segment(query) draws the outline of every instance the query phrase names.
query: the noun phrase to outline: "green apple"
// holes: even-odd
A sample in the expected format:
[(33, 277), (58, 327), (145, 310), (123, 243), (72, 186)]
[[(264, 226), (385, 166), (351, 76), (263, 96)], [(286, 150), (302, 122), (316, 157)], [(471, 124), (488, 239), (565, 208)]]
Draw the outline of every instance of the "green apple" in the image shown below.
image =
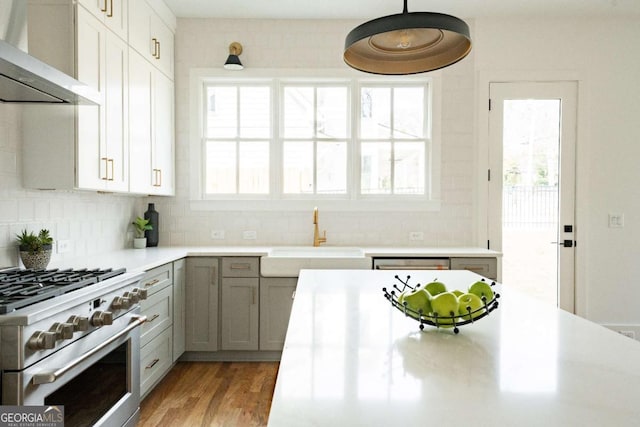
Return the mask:
[(425, 316), (432, 311), (430, 301), (431, 297), (428, 292), (424, 288), (416, 287), (415, 289), (404, 293), (401, 304), (406, 303), (407, 308), (409, 308), (417, 312), (422, 311)]
[(425, 285), (424, 288), (428, 291), (430, 295), (435, 296), (441, 293), (447, 292), (446, 286), (442, 283), (440, 282), (434, 281)]
[(458, 298), (465, 293), (465, 292), (455, 289), (457, 290), (450, 291), (455, 294)]
[(490, 285), (483, 281), (477, 281), (470, 286), (468, 292), (476, 295), (481, 298), (485, 296), (487, 303), (493, 299), (494, 295)]
[[(450, 317), (457, 317), (459, 312), (459, 303), (456, 295), (451, 292), (443, 292), (436, 295), (431, 299), (431, 306), (433, 314), (437, 314), (437, 325), (445, 327), (449, 327), (453, 326), (453, 319)], [(440, 317), (447, 318), (441, 320)]]
[(466, 293), (458, 296), (459, 308), (459, 313), (462, 319), (467, 320), (474, 318), (480, 315), (484, 312), (484, 303), (480, 297), (475, 294), (471, 293)]

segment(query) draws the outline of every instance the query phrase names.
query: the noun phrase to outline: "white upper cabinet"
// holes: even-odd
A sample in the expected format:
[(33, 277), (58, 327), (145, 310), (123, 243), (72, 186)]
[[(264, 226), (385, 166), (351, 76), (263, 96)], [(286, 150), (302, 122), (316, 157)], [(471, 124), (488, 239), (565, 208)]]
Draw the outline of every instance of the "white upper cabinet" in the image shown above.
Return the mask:
[(78, 38), (77, 42), (78, 62), (78, 79), (98, 89), (102, 96), (102, 106), (98, 108), (79, 108), (78, 118), (77, 173), (77, 188), (124, 192), (128, 190), (128, 104), (127, 100), (128, 76), (128, 50), (127, 45), (84, 9), (78, 8)]
[(174, 87), (173, 82), (135, 51), (130, 49), (129, 99), (130, 123), (129, 129), (130, 153), (130, 192), (137, 193), (159, 195), (174, 195), (174, 118), (173, 99)]
[(153, 64), (172, 80), (174, 75), (174, 34), (170, 27), (166, 24), (161, 15), (154, 10), (145, 0), (138, 0), (129, 2), (129, 44), (145, 58)]
[[(128, 0), (77, 0), (81, 5), (107, 27), (125, 41), (127, 40), (128, 14), (127, 6)], [(132, 3), (140, 2), (142, 0), (131, 0)]]
[(29, 11), (29, 43), (31, 53), (45, 62), (62, 64), (72, 76), (96, 89), (100, 93), (101, 102), (100, 106), (25, 106), (23, 111), (24, 153), (24, 183), (27, 188), (54, 189), (77, 189), (116, 192), (127, 192), (129, 188), (128, 117), (128, 47), (125, 41), (108, 28), (102, 21), (83, 7), (71, 1), (61, 2), (31, 1)]

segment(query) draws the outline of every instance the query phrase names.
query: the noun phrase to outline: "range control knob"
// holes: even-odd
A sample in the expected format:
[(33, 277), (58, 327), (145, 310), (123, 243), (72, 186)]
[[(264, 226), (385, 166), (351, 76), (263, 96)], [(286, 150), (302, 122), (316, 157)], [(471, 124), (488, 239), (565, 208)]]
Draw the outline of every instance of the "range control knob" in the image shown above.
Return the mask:
[(132, 291), (133, 294), (138, 296), (139, 300), (146, 300), (148, 295), (147, 290), (145, 289), (134, 288)]
[(92, 326), (99, 327), (107, 325), (111, 325), (113, 322), (113, 317), (111, 312), (105, 311), (104, 312), (100, 311), (96, 311), (92, 316), (90, 322)]
[(73, 337), (74, 328), (72, 324), (68, 323), (63, 323), (55, 322), (51, 327), (49, 331), (55, 334), (57, 340), (62, 340), (74, 338)]
[(47, 331), (36, 331), (29, 339), (27, 343), (28, 348), (35, 350), (41, 350), (52, 349), (55, 347), (56, 337), (56, 333)]
[(130, 300), (132, 304), (136, 304), (139, 302), (139, 298), (138, 294), (131, 292), (125, 292), (123, 295), (124, 298), (128, 298)]
[(113, 301), (112, 302), (111, 307), (115, 309), (126, 309), (130, 308), (131, 304), (131, 300), (130, 299), (123, 296), (124, 297), (115, 297)]
[(83, 332), (88, 330), (89, 328), (89, 319), (86, 317), (79, 316), (73, 315), (66, 322), (73, 325), (74, 332)]

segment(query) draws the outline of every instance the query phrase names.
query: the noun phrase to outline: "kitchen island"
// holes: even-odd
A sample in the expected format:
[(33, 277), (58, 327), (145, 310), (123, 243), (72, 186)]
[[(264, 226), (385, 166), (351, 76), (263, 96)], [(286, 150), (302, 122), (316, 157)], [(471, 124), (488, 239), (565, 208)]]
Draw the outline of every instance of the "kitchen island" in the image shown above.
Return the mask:
[(593, 323), (526, 296), (512, 286), (495, 286), (501, 295), (499, 308), (473, 324), (461, 326), (459, 334), (429, 326), (421, 333), (417, 321), (406, 317), (383, 297), (382, 287), (393, 287), (395, 273), (402, 278), (411, 275), (410, 284), (426, 283), (436, 278), (446, 284), (449, 290), (466, 288), (481, 277), (468, 271), (359, 271), (303, 270), (300, 276), (276, 384), (269, 420), (269, 427), (300, 426), (526, 426), (638, 426), (640, 416), (640, 343)]

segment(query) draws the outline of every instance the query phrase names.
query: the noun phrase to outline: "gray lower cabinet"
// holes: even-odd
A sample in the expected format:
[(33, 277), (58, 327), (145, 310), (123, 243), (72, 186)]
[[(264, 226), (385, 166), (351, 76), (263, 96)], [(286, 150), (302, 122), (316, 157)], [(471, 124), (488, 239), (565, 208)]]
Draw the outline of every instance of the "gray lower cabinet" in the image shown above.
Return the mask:
[(173, 262), (173, 344), (173, 363), (185, 352), (186, 345), (185, 332), (186, 319), (185, 298), (186, 262), (184, 258)]
[(147, 299), (140, 301), (141, 314), (147, 316), (147, 322), (141, 327), (140, 348), (140, 396), (145, 397), (152, 388), (169, 370), (173, 362), (172, 354), (173, 312), (173, 264), (169, 263), (147, 271), (141, 281), (140, 286), (147, 291)]
[(189, 257), (186, 262), (185, 306), (186, 310), (185, 324), (186, 328), (186, 336), (185, 351), (218, 351), (218, 310), (219, 288), (219, 258), (213, 257)]
[(469, 258), (450, 258), (450, 269), (455, 270), (468, 270), (481, 275), (492, 280), (497, 280), (497, 258)]
[(264, 351), (267, 350), (281, 351), (283, 348), (293, 302), (293, 298), (297, 283), (298, 278), (270, 278), (262, 277), (260, 280), (260, 342), (259, 349)]
[(222, 262), (221, 329), (221, 350), (259, 350), (259, 291), (260, 287), (259, 270), (259, 258), (253, 257), (223, 257)]

